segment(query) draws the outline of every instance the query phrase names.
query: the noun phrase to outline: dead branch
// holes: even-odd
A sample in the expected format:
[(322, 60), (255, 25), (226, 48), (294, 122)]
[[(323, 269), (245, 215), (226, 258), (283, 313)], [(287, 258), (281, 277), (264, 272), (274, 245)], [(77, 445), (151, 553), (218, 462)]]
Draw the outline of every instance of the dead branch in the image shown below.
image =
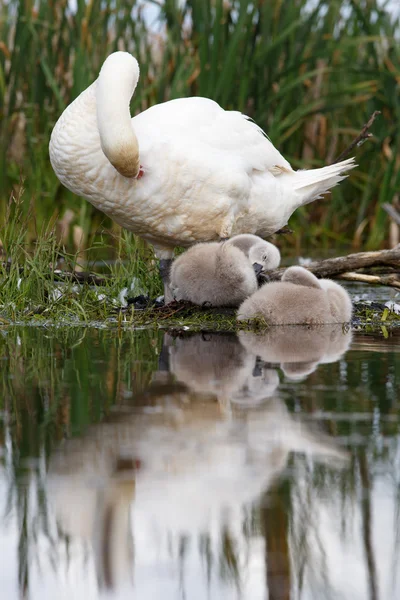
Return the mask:
[(356, 146), (358, 147), (362, 145), (367, 139), (373, 137), (373, 134), (369, 133), (368, 129), (369, 130), (377, 116), (382, 113), (380, 111), (374, 111), (368, 121), (364, 125), (360, 133), (351, 143), (348, 147), (344, 149), (341, 153), (335, 160), (333, 164), (337, 163), (345, 159), (353, 150)]
[(371, 284), (383, 285), (392, 287), (400, 289), (400, 279), (395, 275), (385, 275), (381, 276), (364, 274), (353, 272), (348, 272), (336, 275), (337, 279), (349, 281), (356, 282)]
[[(400, 244), (394, 248), (389, 250), (384, 250), (372, 252), (362, 252), (340, 257), (327, 259), (310, 263), (305, 267), (315, 275), (320, 278), (328, 277), (333, 278), (343, 273), (350, 272), (363, 268), (382, 266), (389, 266), (397, 268), (400, 272)], [(280, 280), (285, 268), (280, 268), (269, 272), (265, 279), (269, 281)]]

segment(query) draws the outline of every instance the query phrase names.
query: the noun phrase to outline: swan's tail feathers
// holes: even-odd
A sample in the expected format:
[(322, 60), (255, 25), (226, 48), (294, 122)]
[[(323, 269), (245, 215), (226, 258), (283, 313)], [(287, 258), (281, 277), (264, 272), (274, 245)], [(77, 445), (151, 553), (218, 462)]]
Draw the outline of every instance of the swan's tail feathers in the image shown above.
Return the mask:
[(353, 157), (332, 165), (316, 169), (300, 171), (295, 172), (292, 181), (293, 188), (302, 198), (302, 205), (306, 204), (320, 198), (325, 193), (341, 181), (347, 177), (346, 172), (357, 166)]

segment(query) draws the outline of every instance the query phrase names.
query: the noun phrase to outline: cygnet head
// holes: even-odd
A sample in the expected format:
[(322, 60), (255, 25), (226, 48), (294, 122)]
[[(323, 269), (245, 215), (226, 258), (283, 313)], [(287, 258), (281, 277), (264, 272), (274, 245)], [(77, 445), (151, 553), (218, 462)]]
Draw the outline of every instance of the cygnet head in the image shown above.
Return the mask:
[(261, 240), (250, 247), (249, 254), (249, 259), (257, 275), (279, 267), (281, 256), (277, 247), (270, 243), (263, 240)]
[(232, 245), (241, 250), (249, 259), (255, 271), (256, 275), (278, 267), (279, 266), (281, 257), (278, 248), (272, 244), (253, 234), (239, 234), (229, 239), (226, 243), (228, 245)]

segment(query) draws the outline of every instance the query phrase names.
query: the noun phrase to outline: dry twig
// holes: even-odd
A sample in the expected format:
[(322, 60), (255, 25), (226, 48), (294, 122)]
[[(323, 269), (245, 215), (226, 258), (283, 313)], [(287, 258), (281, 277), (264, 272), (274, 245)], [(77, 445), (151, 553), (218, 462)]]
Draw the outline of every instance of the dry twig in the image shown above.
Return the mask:
[(352, 272), (348, 272), (337, 275), (336, 278), (342, 280), (356, 282), (371, 284), (383, 285), (392, 287), (400, 289), (400, 280), (398, 276), (394, 275), (369, 275), (360, 273)]
[(353, 150), (356, 146), (358, 147), (364, 143), (368, 139), (374, 136), (368, 131), (372, 125), (375, 119), (382, 111), (374, 111), (368, 121), (364, 125), (360, 133), (351, 143), (348, 147), (344, 149), (341, 153), (335, 160), (333, 164), (337, 163), (345, 159)]

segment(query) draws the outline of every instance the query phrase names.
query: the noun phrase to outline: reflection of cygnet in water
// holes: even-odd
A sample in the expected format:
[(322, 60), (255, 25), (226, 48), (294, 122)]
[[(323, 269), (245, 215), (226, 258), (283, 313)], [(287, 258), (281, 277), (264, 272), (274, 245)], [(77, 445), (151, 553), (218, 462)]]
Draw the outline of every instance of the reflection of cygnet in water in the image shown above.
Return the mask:
[(231, 402), (235, 405), (242, 406), (243, 408), (253, 406), (273, 396), (277, 390), (280, 382), (279, 376), (277, 370), (274, 368), (269, 368), (262, 364), (256, 362), (251, 375), (248, 376), (245, 382), (238, 390), (233, 392), (231, 396)]
[(345, 330), (342, 325), (334, 325), (310, 326), (293, 326), (271, 327), (266, 332), (260, 333), (249, 331), (240, 331), (238, 335), (241, 342), (247, 350), (268, 363), (279, 364), (287, 377), (295, 380), (303, 378), (313, 372), (320, 363), (334, 362), (340, 359), (349, 348), (352, 338), (351, 330)]
[(352, 312), (352, 302), (346, 290), (338, 284), (329, 280), (318, 280), (312, 273), (301, 267), (295, 266), (287, 269), (284, 273), (280, 282), (267, 283), (242, 303), (238, 310), (238, 320), (247, 320), (257, 318), (263, 318), (269, 325), (345, 323), (350, 321)]
[(275, 369), (271, 369), (257, 364), (255, 355), (248, 351), (238, 340), (237, 336), (232, 334), (198, 334), (172, 339), (167, 333), (163, 343), (169, 346), (169, 364), (170, 370), (177, 380), (187, 385), (189, 389), (200, 395), (214, 394), (223, 406), (229, 406), (231, 402), (245, 406), (251, 406), (273, 395), (279, 384), (279, 377)]

